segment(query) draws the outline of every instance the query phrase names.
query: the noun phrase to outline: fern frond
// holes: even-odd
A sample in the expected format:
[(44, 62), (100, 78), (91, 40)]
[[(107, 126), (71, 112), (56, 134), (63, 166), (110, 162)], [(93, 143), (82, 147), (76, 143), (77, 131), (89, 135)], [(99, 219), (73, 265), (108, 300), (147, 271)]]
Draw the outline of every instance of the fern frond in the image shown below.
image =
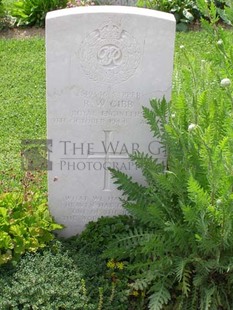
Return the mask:
[(174, 265), (176, 276), (177, 279), (180, 283), (183, 277), (184, 270), (187, 263), (188, 262), (187, 259), (182, 259), (182, 258), (178, 260), (177, 260)]
[(131, 154), (131, 158), (136, 165), (137, 168), (141, 169), (143, 176), (145, 177), (148, 184), (148, 185), (151, 184), (153, 185), (154, 180), (155, 182), (155, 178), (154, 176), (158, 174), (164, 173), (164, 165), (163, 163), (159, 163), (158, 160), (147, 154), (137, 152), (132, 155)]
[(190, 283), (192, 274), (191, 270), (187, 269), (184, 269), (182, 279), (182, 291), (186, 297), (188, 297), (190, 290), (191, 285)]
[(176, 222), (171, 221), (167, 221), (165, 224), (164, 232), (167, 232), (169, 237), (168, 237), (170, 241), (174, 246), (174, 251), (176, 247), (178, 249), (176, 250), (181, 250), (184, 254), (185, 256), (186, 252), (188, 256), (191, 247), (193, 249), (195, 240), (193, 236), (189, 234), (189, 230), (186, 229), (185, 225), (180, 222), (176, 221)]
[(200, 185), (197, 180), (195, 180), (192, 176), (189, 178), (188, 185), (188, 192), (190, 200), (195, 204), (197, 208), (204, 210), (210, 203), (210, 199), (209, 195)]
[(152, 310), (158, 310), (163, 309), (163, 308), (168, 302), (171, 298), (171, 295), (169, 291), (165, 286), (164, 283), (157, 282), (151, 289), (152, 290), (155, 292), (148, 298), (150, 299), (149, 304), (149, 309)]
[(123, 207), (131, 214), (141, 222), (145, 224), (150, 224), (150, 226), (154, 225), (154, 227), (161, 227), (161, 225), (165, 225), (163, 223), (163, 219), (166, 219), (165, 214), (161, 208), (154, 204), (149, 204), (146, 206), (140, 204), (134, 203), (129, 203), (127, 201), (123, 202)]
[(181, 258), (177, 260), (175, 264), (175, 270), (176, 276), (178, 280), (181, 284), (181, 288), (184, 295), (184, 296), (188, 297), (190, 292), (191, 286), (191, 284), (192, 270), (190, 270), (190, 266), (188, 265), (189, 261), (189, 259), (185, 259)]
[(193, 278), (193, 282), (194, 286), (198, 288), (201, 287), (205, 287), (208, 282), (209, 272), (203, 267), (199, 266), (199, 268), (198, 268), (196, 273)]
[(203, 288), (202, 292), (201, 293), (200, 305), (200, 309), (206, 310), (211, 309), (213, 309), (212, 304), (212, 297), (215, 291), (215, 287), (206, 287), (208, 288)]
[[(144, 228), (140, 227), (135, 227), (134, 230), (130, 230), (122, 235), (122, 234), (117, 235), (117, 240), (116, 240), (110, 243), (105, 251), (104, 250), (103, 256), (104, 258), (109, 257), (120, 259), (130, 258), (134, 258), (136, 254), (140, 257), (141, 257), (144, 249), (145, 244), (149, 242), (149, 240), (153, 238), (154, 236), (154, 232), (151, 232)], [(146, 258), (144, 254), (144, 259), (142, 259), (142, 261)]]
[(115, 179), (114, 184), (118, 185), (117, 189), (121, 191), (124, 196), (127, 196), (126, 200), (135, 202), (142, 203), (142, 202), (146, 204), (147, 200), (147, 195), (148, 189), (145, 187), (137, 183), (138, 182), (133, 182), (132, 177), (129, 176), (120, 171), (110, 168), (109, 169), (112, 175), (112, 178)]
[(139, 290), (143, 291), (147, 289), (151, 283), (152, 280), (150, 276), (150, 278), (145, 277), (141, 278), (136, 277), (138, 278), (134, 281), (135, 282), (129, 284), (130, 288), (138, 291)]
[(166, 123), (169, 110), (170, 106), (170, 102), (167, 102), (164, 96), (162, 99), (155, 99), (155, 98), (150, 101), (150, 106), (151, 104), (152, 109), (160, 119)]
[(161, 142), (162, 145), (165, 141), (164, 136), (166, 132), (164, 128), (165, 123), (166, 125), (168, 113), (169, 103), (166, 102), (165, 98), (161, 99), (163, 100), (158, 99), (154, 99), (150, 101), (150, 102), (152, 109), (149, 109), (145, 107), (143, 107), (143, 115), (147, 123), (150, 127), (152, 133), (153, 133), (154, 137), (158, 138)]
[[(120, 171), (110, 169), (113, 179), (115, 179), (114, 184), (117, 184), (119, 190), (122, 190), (124, 196), (126, 196), (125, 200), (123, 200), (123, 207), (127, 209), (130, 213), (140, 218), (145, 222), (149, 219), (148, 214), (149, 216), (148, 210), (150, 214), (155, 213), (161, 217), (157, 219), (161, 221), (163, 217), (168, 217), (172, 214), (171, 207), (171, 199), (168, 194), (163, 188), (159, 189), (159, 182), (158, 184), (158, 188), (154, 187), (145, 187), (137, 183), (132, 181), (132, 177), (130, 177)], [(143, 211), (146, 214), (142, 214)], [(155, 219), (156, 223), (158, 221)]]
[(191, 299), (190, 308), (191, 310), (194, 309), (198, 309), (199, 301), (199, 291), (194, 285), (192, 288), (191, 295)]

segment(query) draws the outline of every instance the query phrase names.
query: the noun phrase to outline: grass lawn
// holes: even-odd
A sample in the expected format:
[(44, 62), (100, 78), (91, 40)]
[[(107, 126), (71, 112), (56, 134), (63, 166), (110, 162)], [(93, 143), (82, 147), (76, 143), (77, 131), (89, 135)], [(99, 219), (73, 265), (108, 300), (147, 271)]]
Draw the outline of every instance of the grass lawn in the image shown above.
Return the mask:
[[(0, 89), (1, 136), (0, 143), (0, 170), (6, 172), (1, 174), (2, 185), (0, 190), (16, 188), (20, 183), (19, 181), (22, 176), (21, 165), (21, 159), (20, 152), (22, 139), (46, 138), (46, 125), (45, 84), (45, 56), (44, 41), (41, 39), (32, 39), (28, 40), (0, 40), (0, 74), (1, 78)], [(17, 174), (15, 179), (11, 176)]]

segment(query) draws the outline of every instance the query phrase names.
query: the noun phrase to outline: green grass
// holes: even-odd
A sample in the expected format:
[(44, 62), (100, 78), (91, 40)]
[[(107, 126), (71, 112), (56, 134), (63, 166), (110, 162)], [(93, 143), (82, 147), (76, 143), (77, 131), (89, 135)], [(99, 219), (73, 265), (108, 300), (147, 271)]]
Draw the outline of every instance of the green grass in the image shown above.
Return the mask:
[[(23, 175), (21, 167), (21, 139), (42, 139), (46, 138), (46, 110), (45, 87), (45, 43), (43, 38), (33, 38), (31, 39), (19, 40), (13, 39), (9, 40), (5, 39), (0, 40), (0, 75), (1, 79), (0, 88), (0, 114), (1, 118), (0, 153), (0, 179), (1, 185), (0, 192), (7, 190), (12, 190), (20, 187), (20, 181)], [(202, 60), (210, 60), (214, 59), (213, 44), (206, 32), (177, 33), (176, 38), (176, 46), (174, 72), (174, 82), (176, 77), (183, 68), (180, 45), (184, 45), (187, 52), (192, 53), (196, 63), (201, 63)], [(232, 31), (225, 32), (232, 37)], [(174, 87), (177, 87), (177, 83), (174, 83)], [(173, 89), (174, 94), (177, 89)]]
[[(22, 175), (20, 150), (21, 152), (21, 139), (37, 139), (46, 137), (46, 115), (45, 92), (45, 54), (44, 39), (34, 38), (29, 40), (0, 40), (0, 74), (1, 78), (0, 89), (0, 104), (1, 126), (0, 153), (0, 171), (6, 171), (5, 175), (1, 174), (0, 179), (3, 183), (2, 190), (19, 186)], [(16, 179), (12, 178), (12, 175), (16, 175)]]

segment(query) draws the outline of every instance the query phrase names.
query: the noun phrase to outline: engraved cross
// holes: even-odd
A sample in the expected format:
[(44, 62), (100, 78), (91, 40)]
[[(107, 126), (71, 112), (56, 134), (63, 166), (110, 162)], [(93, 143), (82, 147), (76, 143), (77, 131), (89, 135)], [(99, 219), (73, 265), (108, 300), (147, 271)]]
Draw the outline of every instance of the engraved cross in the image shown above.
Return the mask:
[[(103, 190), (106, 191), (111, 191), (110, 186), (110, 173), (107, 167), (106, 166), (107, 163), (109, 163), (109, 160), (114, 159), (128, 159), (129, 157), (127, 152), (117, 152), (113, 150), (111, 142), (112, 134), (113, 132), (109, 130), (104, 130), (105, 137), (104, 146), (104, 152), (97, 152), (93, 153), (90, 155), (88, 155), (88, 158), (93, 159), (104, 159), (105, 168), (104, 169), (104, 183)], [(112, 151), (109, 150), (112, 149)]]

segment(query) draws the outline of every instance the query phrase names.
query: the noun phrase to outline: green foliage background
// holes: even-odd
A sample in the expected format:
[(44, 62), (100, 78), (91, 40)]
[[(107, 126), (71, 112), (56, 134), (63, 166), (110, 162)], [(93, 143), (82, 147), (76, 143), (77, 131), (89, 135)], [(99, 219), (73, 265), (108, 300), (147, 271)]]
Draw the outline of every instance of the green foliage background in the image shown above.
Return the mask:
[(30, 252), (35, 252), (39, 249), (45, 247), (50, 241), (54, 239), (54, 235), (52, 232), (63, 227), (62, 226), (54, 222), (48, 210), (47, 202), (45, 198), (43, 199), (38, 193), (30, 196), (28, 192), (26, 197), (20, 193), (12, 192), (14, 193), (5, 193), (0, 196), (0, 265), (8, 262), (12, 260), (14, 261), (19, 259), (21, 255), (27, 251)]
[[(18, 26), (45, 26), (45, 17), (47, 12), (68, 7), (83, 6), (96, 4), (97, 5), (101, 3), (97, 0), (93, 2), (89, 0), (78, 1), (74, 0), (70, 1), (66, 0), (2, 0), (3, 4), (5, 7), (5, 14), (3, 9), (2, 13), (11, 18), (7, 21), (5, 21), (6, 25), (14, 23)], [(190, 24), (194, 24), (199, 21), (203, 17), (210, 21), (207, 10), (202, 10), (199, 5), (199, 0), (138, 0), (135, 6), (172, 13), (175, 17), (177, 22), (177, 31), (187, 31)], [(217, 12), (220, 19), (229, 25), (229, 19), (226, 18), (225, 10), (228, 10), (232, 15), (232, 0), (211, 0), (207, 2), (209, 6), (213, 5), (217, 8)], [(108, 4), (107, 0), (105, 4)]]
[(33, 25), (40, 26), (44, 26), (45, 24), (45, 19), (47, 12), (55, 10), (65, 8), (67, 3), (67, 0), (19, 0), (15, 2), (14, 2), (12, 7), (11, 14), (12, 16), (16, 18), (17, 24), (18, 26), (25, 25), (31, 26)]

